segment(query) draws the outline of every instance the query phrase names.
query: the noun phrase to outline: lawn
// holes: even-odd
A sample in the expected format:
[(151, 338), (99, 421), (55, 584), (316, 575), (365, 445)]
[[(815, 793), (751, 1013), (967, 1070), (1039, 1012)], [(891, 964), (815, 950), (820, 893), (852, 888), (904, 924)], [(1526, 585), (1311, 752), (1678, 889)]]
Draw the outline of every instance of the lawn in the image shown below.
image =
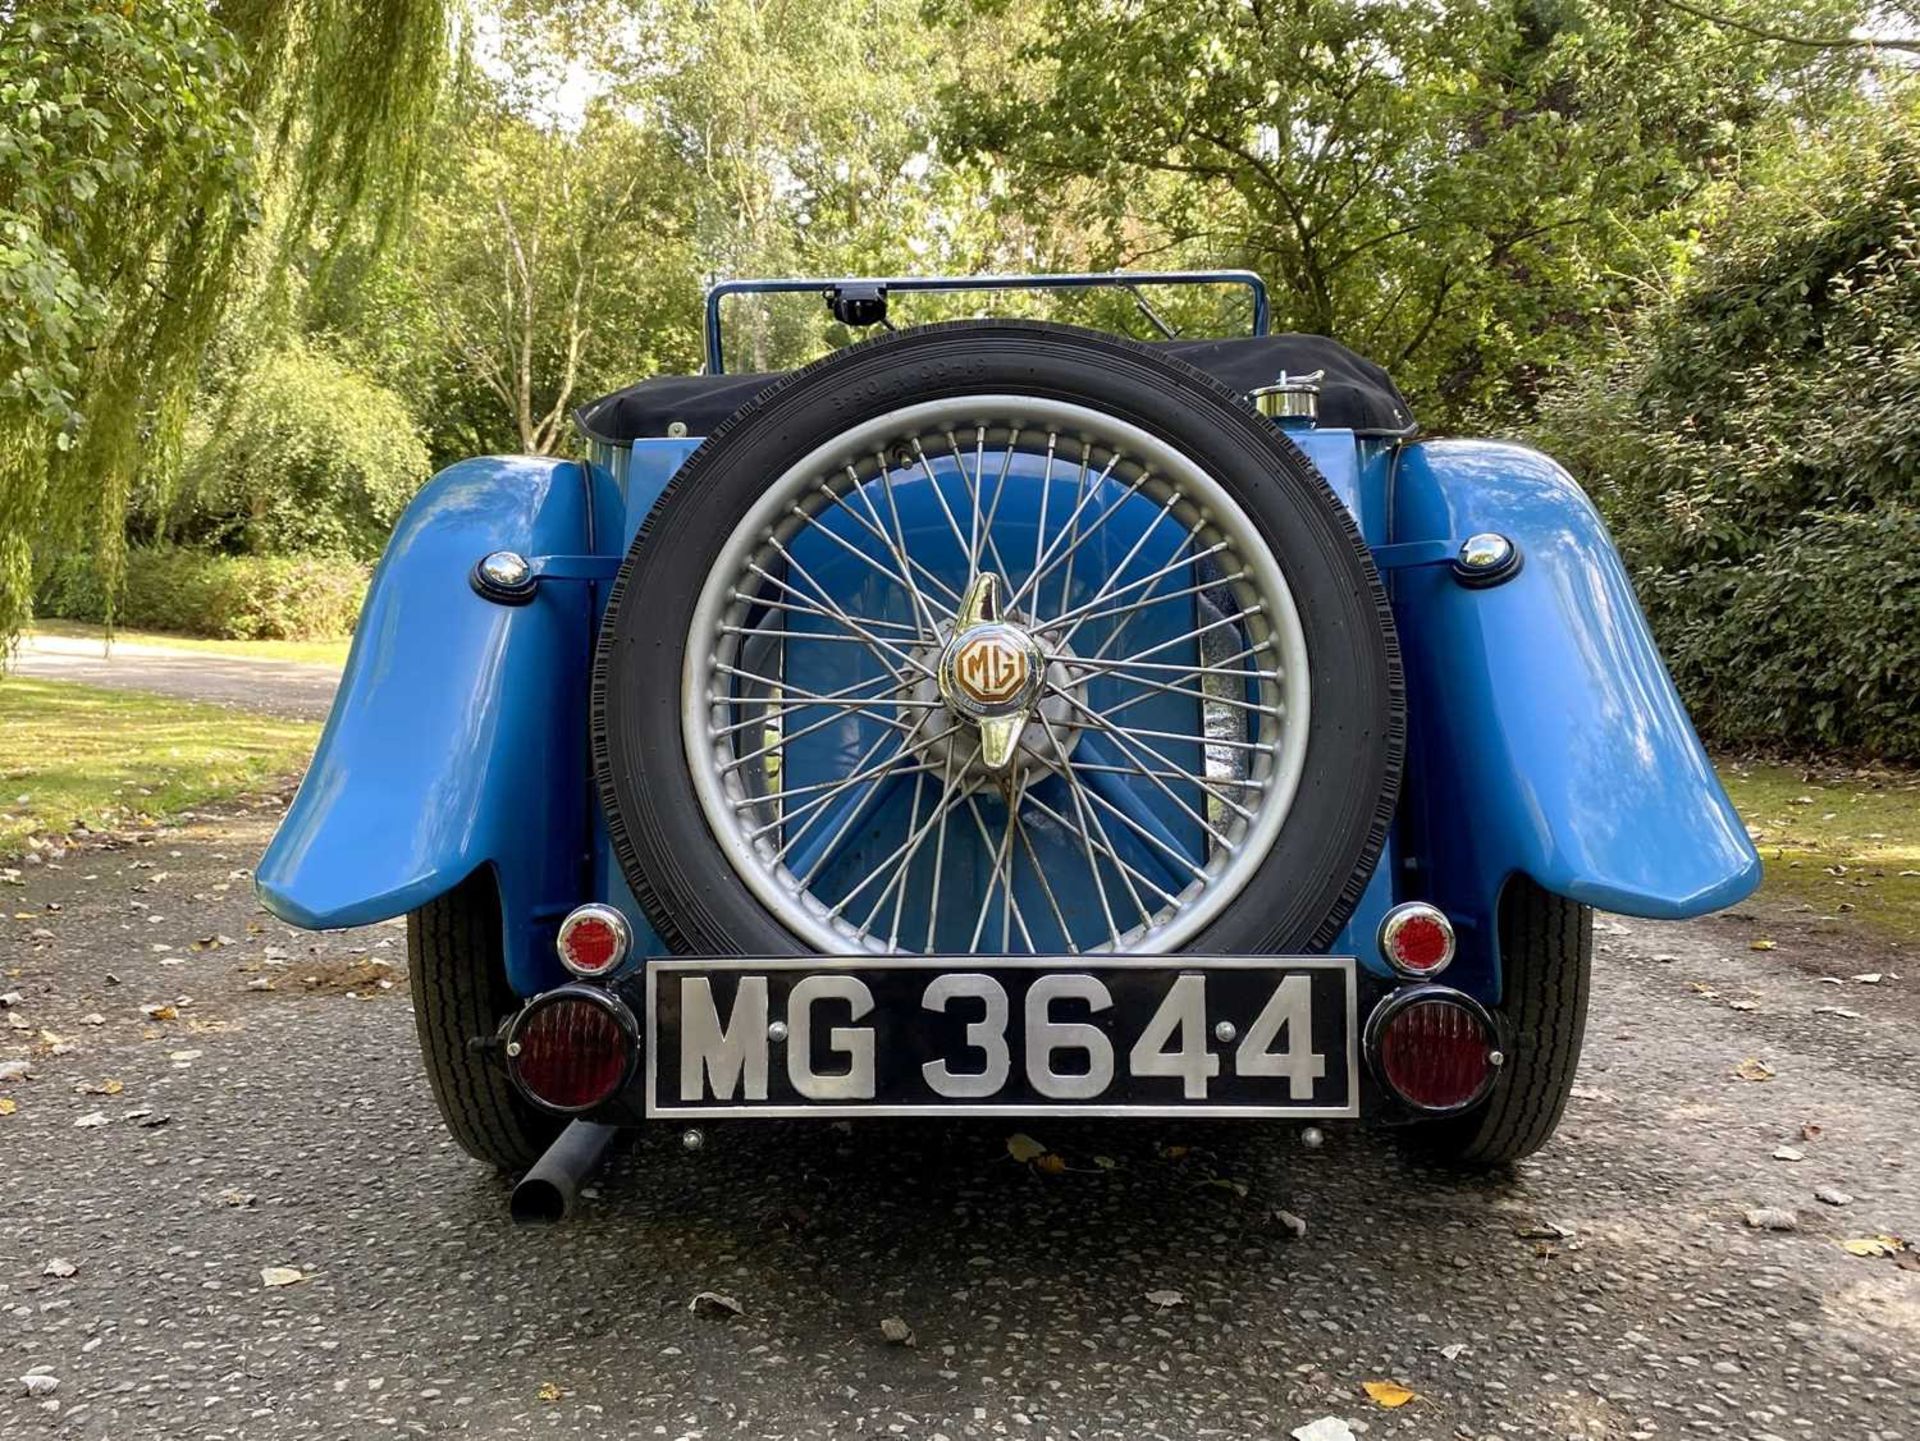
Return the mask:
[(1811, 906), (1816, 915), (1848, 915), (1901, 942), (1920, 942), (1920, 774), (1876, 769), (1859, 771), (1723, 762), (1719, 768), (1729, 793), (1752, 831), (1766, 871), (1762, 897)]
[(286, 720), (140, 693), (13, 677), (0, 680), (0, 857), (21, 852), (29, 835), (61, 836), (82, 824), (92, 828), (127, 829), (302, 770), (321, 730), (316, 723)]
[[(324, 641), (244, 640), (223, 640), (117, 627), (112, 636), (115, 644), (149, 646), (343, 667), (351, 640)], [(29, 633), (54, 637), (106, 641), (106, 628), (95, 624), (53, 619), (35, 619)]]

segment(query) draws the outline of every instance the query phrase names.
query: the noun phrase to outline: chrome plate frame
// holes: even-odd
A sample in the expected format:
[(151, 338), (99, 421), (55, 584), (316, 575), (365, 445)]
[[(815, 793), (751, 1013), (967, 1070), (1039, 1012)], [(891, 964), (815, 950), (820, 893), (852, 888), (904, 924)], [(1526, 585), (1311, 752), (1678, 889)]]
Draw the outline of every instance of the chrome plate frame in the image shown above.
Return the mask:
[[(1357, 1119), (1359, 1115), (1361, 1034), (1358, 1021), (1357, 961), (1351, 956), (1167, 957), (1058, 956), (872, 956), (759, 958), (660, 957), (651, 960), (628, 984), (643, 993), (645, 1117), (664, 1119), (899, 1117), (991, 1118), (1069, 1116), (1076, 1117)], [(1345, 1105), (1230, 1103), (1207, 1100), (1167, 1103), (1056, 1100), (1008, 1102), (958, 1099), (911, 1102), (821, 1099), (802, 1102), (714, 1100), (696, 1104), (663, 1100), (660, 1094), (659, 993), (663, 977), (808, 973), (801, 979), (858, 977), (876, 972), (927, 972), (930, 985), (937, 976), (1013, 970), (1080, 977), (1100, 972), (1167, 977), (1167, 991), (1182, 974), (1251, 971), (1271, 972), (1278, 981), (1292, 975), (1332, 972), (1341, 988)], [(1216, 1016), (1207, 1015), (1204, 1043), (1212, 1056), (1223, 1056), (1244, 1040), (1254, 1017), (1240, 1017), (1231, 1036), (1221, 1037)], [(768, 1073), (783, 1067), (789, 1035), (785, 1017), (769, 1016)], [(845, 1028), (848, 1012), (843, 1004), (822, 1020), (823, 1027)], [(1107, 1037), (1116, 1048), (1138, 1041), (1130, 1034)], [(740, 1017), (736, 1010), (724, 1019), (730, 1036)], [(1084, 1017), (1063, 1024), (1088, 1024)]]

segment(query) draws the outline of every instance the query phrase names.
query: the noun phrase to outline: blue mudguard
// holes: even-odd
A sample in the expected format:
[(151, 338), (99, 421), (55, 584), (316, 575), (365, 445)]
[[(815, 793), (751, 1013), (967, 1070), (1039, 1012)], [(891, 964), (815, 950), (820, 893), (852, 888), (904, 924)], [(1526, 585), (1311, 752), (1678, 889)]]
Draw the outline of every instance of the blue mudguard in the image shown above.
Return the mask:
[(1604, 523), (1573, 479), (1551, 459), (1519, 446), (1475, 441), (1434, 441), (1406, 447), (1399, 459), (1392, 500), (1394, 551), (1449, 556), (1462, 538), (1481, 532), (1503, 533), (1521, 547), (1522, 569), (1511, 580), (1482, 590), (1460, 585), (1445, 562), (1395, 566), (1392, 594), (1406, 663), (1410, 755), (1404, 823), (1429, 874), (1423, 888), (1445, 906), (1490, 921), (1502, 885), (1523, 873), (1548, 890), (1603, 909), (1651, 918), (1690, 917), (1736, 902), (1759, 884), (1760, 860), (1715, 774), (1659, 655)]
[(556, 906), (585, 893), (592, 824), (586, 739), (594, 608), (590, 587), (577, 580), (542, 581), (531, 602), (511, 607), (481, 598), (468, 583), (476, 561), (494, 549), (512, 549), (530, 557), (583, 555), (593, 550), (591, 473), (577, 462), (519, 457), (466, 460), (437, 475), (407, 508), (376, 572), (333, 709), (307, 777), (257, 871), (257, 889), (269, 911), (308, 929), (362, 925), (410, 912), (487, 866), (500, 886), (509, 977), (522, 993), (561, 979), (551, 948)]

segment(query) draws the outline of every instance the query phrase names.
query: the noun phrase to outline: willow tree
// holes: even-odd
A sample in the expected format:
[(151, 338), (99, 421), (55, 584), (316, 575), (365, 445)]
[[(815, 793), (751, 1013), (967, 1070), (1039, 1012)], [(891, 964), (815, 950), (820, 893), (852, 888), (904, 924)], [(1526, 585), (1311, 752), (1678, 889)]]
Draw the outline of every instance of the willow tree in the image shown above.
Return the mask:
[(0, 0), (0, 636), (13, 634), (29, 614), (35, 545), (71, 545), (91, 534), (110, 576), (118, 573), (126, 498), (136, 472), (163, 478), (173, 464), (202, 356), (240, 286), (244, 248), (259, 232), (262, 194), (276, 185), (285, 192), (284, 225), (303, 231), (321, 206), (390, 208), (405, 192), (417, 135), (447, 66), (451, 0), (230, 0), (214, 9), (201, 0)]

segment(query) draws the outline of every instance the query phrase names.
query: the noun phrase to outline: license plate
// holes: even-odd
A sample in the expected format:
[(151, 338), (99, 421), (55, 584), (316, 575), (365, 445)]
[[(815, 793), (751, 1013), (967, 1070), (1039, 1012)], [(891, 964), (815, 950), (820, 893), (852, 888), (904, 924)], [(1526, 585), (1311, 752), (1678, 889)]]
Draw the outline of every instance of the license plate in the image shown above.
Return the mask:
[(911, 957), (909, 958), (659, 959), (646, 965), (646, 1113), (655, 1117), (1120, 1115), (1357, 1117), (1356, 962), (1348, 957), (1194, 957), (1175, 960)]

